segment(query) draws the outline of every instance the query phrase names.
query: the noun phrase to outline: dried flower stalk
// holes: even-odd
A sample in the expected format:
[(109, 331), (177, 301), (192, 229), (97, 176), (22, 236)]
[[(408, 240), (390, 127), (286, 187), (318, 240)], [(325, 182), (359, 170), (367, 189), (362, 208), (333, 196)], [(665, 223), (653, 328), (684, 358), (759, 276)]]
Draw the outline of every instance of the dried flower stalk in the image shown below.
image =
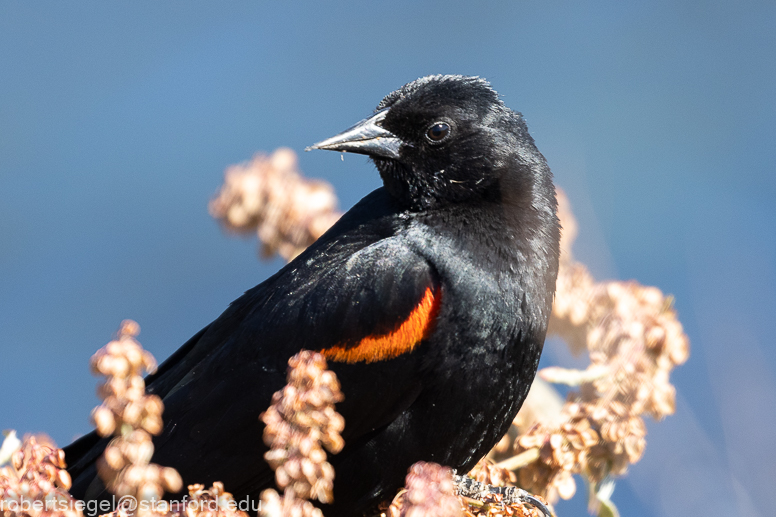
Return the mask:
[(305, 499), (313, 498), (325, 503), (333, 502), (334, 468), (327, 462), (324, 447), (332, 453), (337, 453), (343, 448), (344, 442), (340, 434), (344, 427), (344, 419), (335, 411), (335, 404), (343, 399), (339, 383), (334, 373), (328, 370), (325, 358), (320, 353), (303, 350), (288, 360), (287, 386), (273, 395), (271, 406), (260, 416), (265, 425), (263, 438), (270, 449), (265, 455), (265, 459), (275, 471), (276, 484), (285, 491), (282, 499), (273, 489), (262, 492), (262, 515), (268, 516), (297, 514), (304, 517), (322, 514)]
[[(183, 501), (175, 502), (159, 501), (153, 505), (152, 517), (248, 517), (247, 513), (238, 509), (238, 505), (231, 493), (225, 491), (222, 482), (214, 482), (210, 489), (205, 489), (203, 484), (188, 485), (188, 495)], [(125, 507), (120, 507), (112, 512), (99, 517), (131, 517), (131, 511)]]
[(282, 497), (274, 489), (268, 489), (262, 492), (261, 497), (261, 504), (260, 517), (323, 517), (322, 511), (314, 506), (311, 502), (304, 499), (300, 499), (294, 494), (293, 489), (287, 488)]
[[(183, 482), (175, 469), (150, 463), (154, 449), (151, 436), (161, 432), (163, 404), (158, 396), (145, 394), (144, 371), (155, 371), (156, 363), (152, 355), (148, 352), (134, 339), (140, 330), (138, 324), (126, 319), (121, 325), (116, 338), (94, 354), (90, 362), (93, 373), (106, 376), (105, 380), (98, 388), (98, 394), (104, 402), (93, 411), (92, 418), (101, 436), (117, 436), (108, 445), (97, 464), (98, 473), (108, 489), (118, 496), (132, 496), (137, 501), (160, 501), (165, 492), (179, 492)], [(151, 505), (137, 504), (138, 514), (148, 511)]]
[(544, 501), (515, 486), (517, 479), (516, 473), (510, 470), (494, 463), (489, 458), (483, 458), (478, 463), (466, 476), (454, 476), (457, 493), (467, 508), (466, 516), (488, 516), (492, 517), (511, 516), (552, 517), (551, 512)]
[(261, 255), (265, 258), (277, 253), (288, 261), (302, 251), (324, 233), (342, 215), (337, 209), (337, 198), (331, 185), (321, 180), (310, 180), (302, 177), (298, 170), (296, 154), (291, 149), (281, 148), (270, 155), (258, 154), (249, 162), (229, 167), (225, 172), (225, 180), (217, 195), (209, 204), (210, 214), (230, 230), (242, 233), (256, 232), (261, 244)]
[(71, 479), (65, 468), (65, 455), (63, 450), (57, 448), (51, 440), (43, 434), (39, 436), (26, 436), (20, 449), (13, 453), (10, 464), (0, 468), (0, 516), (5, 517), (83, 517), (80, 509), (68, 491), (71, 485)]
[[(92, 418), (101, 436), (116, 435), (98, 462), (98, 473), (114, 495), (134, 497), (132, 507), (122, 506), (101, 517), (132, 517), (137, 514), (152, 517), (248, 517), (245, 512), (239, 511), (232, 495), (225, 491), (222, 483), (216, 482), (207, 490), (201, 485), (190, 485), (186, 502), (172, 504), (161, 500), (164, 491), (175, 492), (180, 490), (182, 482), (176, 470), (149, 463), (153, 453), (152, 435), (161, 432), (163, 406), (158, 396), (146, 395), (142, 372), (155, 370), (155, 360), (135, 339), (140, 327), (134, 321), (124, 320), (115, 339), (96, 353), (90, 361), (94, 373), (106, 376), (106, 380), (97, 389), (104, 402), (93, 411)], [(0, 448), (0, 457), (4, 462), (10, 454), (11, 464), (0, 468), (0, 517), (82, 517), (83, 504), (68, 493), (72, 481), (65, 467), (65, 454), (46, 436), (28, 436), (20, 443), (14, 432), (10, 432)]]
[(418, 462), (411, 467), (406, 478), (405, 488), (399, 492), (382, 516), (390, 517), (548, 517), (552, 515), (541, 500), (535, 498), (523, 490), (515, 487), (505, 487), (503, 483), (514, 477), (514, 474), (483, 459), (472, 472), (476, 478), (455, 475), (451, 469), (432, 463)]
[(143, 373), (156, 371), (156, 360), (135, 339), (141, 329), (133, 320), (124, 320), (121, 325), (116, 338), (94, 354), (90, 363), (93, 373), (106, 376), (106, 380), (98, 388), (98, 394), (104, 402), (92, 412), (92, 420), (101, 436), (115, 435), (97, 464), (99, 475), (111, 492), (119, 496), (133, 496), (135, 508), (120, 507), (102, 517), (131, 517), (135, 514), (148, 517), (247, 517), (246, 513), (239, 510), (231, 493), (225, 491), (222, 483), (216, 481), (208, 490), (201, 484), (188, 485), (188, 498), (182, 503), (169, 503), (161, 499), (165, 492), (179, 492), (183, 481), (175, 469), (150, 463), (154, 450), (151, 436), (161, 433), (163, 404), (159, 396), (146, 394)]
[(467, 475), (469, 477), (478, 482), (497, 487), (513, 485), (517, 482), (517, 477), (514, 472), (501, 466), (496, 464), (488, 458), (482, 458)]
[(405, 489), (396, 496), (388, 509), (388, 516), (393, 517), (463, 517), (462, 501), (455, 495), (455, 485), (453, 481), (453, 471), (449, 468), (434, 463), (418, 462), (410, 468), (405, 480)]
[(224, 490), (223, 482), (214, 482), (210, 489), (205, 489), (203, 485), (199, 484), (189, 485), (188, 490), (189, 494), (184, 511), (179, 511), (169, 517), (249, 517), (246, 513), (236, 509), (237, 506), (232, 494)]
[(643, 416), (647, 414), (658, 420), (675, 411), (675, 390), (668, 380), (671, 370), (688, 359), (689, 343), (672, 307), (671, 299), (654, 287), (646, 287), (634, 282), (596, 282), (583, 265), (574, 262), (570, 250), (576, 227), (566, 196), (559, 192), (562, 225), (573, 230), (565, 232), (561, 264), (549, 332), (561, 336), (574, 351), (588, 350), (592, 364), (584, 371), (567, 370), (555, 367), (543, 369), (539, 374), (544, 380), (580, 386), (578, 391), (572, 392), (562, 410), (558, 426), (541, 423), (522, 427), (515, 443), (514, 455), (537, 450), (536, 458), (518, 469), (518, 484), (553, 501), (559, 497), (567, 499), (574, 495), (576, 487), (572, 474), (584, 474), (592, 484), (597, 485), (610, 476), (624, 475), (629, 465), (641, 459), (646, 443)]

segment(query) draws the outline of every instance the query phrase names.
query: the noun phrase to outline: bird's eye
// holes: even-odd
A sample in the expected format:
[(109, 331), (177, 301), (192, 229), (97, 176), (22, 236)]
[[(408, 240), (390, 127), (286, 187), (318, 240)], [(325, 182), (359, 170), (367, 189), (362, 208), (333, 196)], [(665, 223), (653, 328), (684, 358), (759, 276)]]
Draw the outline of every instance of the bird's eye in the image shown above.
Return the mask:
[(442, 122), (436, 122), (429, 127), (426, 133), (427, 139), (432, 143), (440, 143), (448, 137), (450, 133), (450, 127), (448, 123)]

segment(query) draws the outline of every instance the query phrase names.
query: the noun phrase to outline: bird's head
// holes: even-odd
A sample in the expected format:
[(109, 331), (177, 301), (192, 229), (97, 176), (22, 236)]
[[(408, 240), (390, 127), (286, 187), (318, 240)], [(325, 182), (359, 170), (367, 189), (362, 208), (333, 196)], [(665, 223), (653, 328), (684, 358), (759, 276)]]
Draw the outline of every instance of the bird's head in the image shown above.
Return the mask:
[(500, 198), (507, 182), (510, 190), (551, 181), (549, 169), (530, 136), (522, 116), (506, 107), (486, 80), (480, 78), (455, 75), (434, 75), (418, 79), (387, 95), (377, 107), (373, 115), (345, 131), (308, 148), (365, 154), (373, 159), (390, 194), (413, 209), (420, 210), (456, 203)]

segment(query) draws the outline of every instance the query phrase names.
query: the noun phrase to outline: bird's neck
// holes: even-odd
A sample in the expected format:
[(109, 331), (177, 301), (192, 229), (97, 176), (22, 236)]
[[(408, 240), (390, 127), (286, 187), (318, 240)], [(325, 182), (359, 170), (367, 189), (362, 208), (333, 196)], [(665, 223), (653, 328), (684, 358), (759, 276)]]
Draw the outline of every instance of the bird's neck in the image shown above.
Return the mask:
[[(541, 313), (536, 315), (541, 319), (548, 317), (551, 308), (558, 268), (559, 226), (556, 211), (555, 189), (550, 178), (542, 182), (532, 181), (522, 185), (504, 185), (492, 200), (457, 204), (427, 212), (427, 216), (439, 223), (430, 225), (444, 232), (451, 232), (449, 242), (455, 242), (460, 248), (457, 252), (467, 255), (475, 266), (488, 272), (498, 278), (505, 295), (529, 296), (536, 300), (535, 306)], [(509, 295), (506, 291), (516, 291)]]

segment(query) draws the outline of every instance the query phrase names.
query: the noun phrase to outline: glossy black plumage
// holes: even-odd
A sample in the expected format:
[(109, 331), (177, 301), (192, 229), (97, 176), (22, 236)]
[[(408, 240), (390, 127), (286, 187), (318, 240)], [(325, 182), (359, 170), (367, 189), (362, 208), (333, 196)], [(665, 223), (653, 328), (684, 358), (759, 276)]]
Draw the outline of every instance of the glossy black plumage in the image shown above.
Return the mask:
[[(387, 96), (370, 119), (316, 147), (371, 155), (385, 184), (364, 198), (319, 240), (280, 271), (233, 302), (224, 313), (171, 356), (147, 382), (149, 391), (165, 399), (165, 429), (156, 444), (155, 462), (176, 467), (187, 483), (221, 481), (236, 497), (255, 496), (273, 483), (273, 473), (264, 462), (259, 414), (268, 407), (272, 394), (284, 385), (287, 359), (301, 349), (321, 350), (336, 345), (353, 346), (365, 337), (389, 333), (406, 319), (429, 288), (441, 298), (431, 332), (414, 350), (380, 362), (328, 363), (341, 380), (345, 401), (336, 406), (346, 419), (344, 451), (329, 458), (336, 471), (334, 506), (325, 508), (326, 516), (356, 515), (393, 496), (411, 464), (421, 460), (438, 462), (465, 472), (503, 435), (522, 403), (535, 374), (546, 331), (557, 274), (559, 232), (551, 173), (519, 114), (508, 109), (484, 80), (459, 76), (430, 76), (413, 82)], [(106, 442), (90, 434), (65, 449), (77, 497), (101, 497), (93, 464)]]

